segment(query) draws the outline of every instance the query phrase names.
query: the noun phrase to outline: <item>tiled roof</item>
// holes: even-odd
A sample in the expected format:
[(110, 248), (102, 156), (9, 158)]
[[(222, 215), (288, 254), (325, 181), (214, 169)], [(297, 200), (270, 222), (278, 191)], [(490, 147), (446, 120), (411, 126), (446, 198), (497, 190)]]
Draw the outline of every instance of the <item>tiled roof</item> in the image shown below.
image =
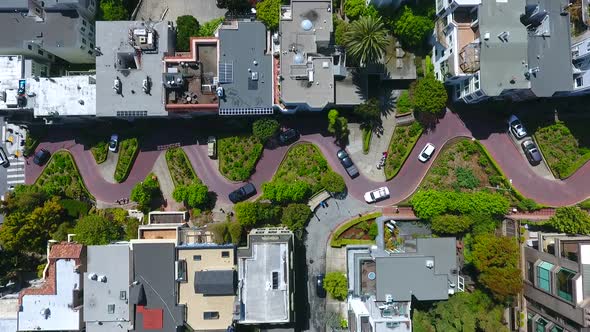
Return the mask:
[(51, 247), (51, 250), (49, 255), (49, 259), (79, 259), (84, 245), (73, 243), (63, 243), (56, 244)]

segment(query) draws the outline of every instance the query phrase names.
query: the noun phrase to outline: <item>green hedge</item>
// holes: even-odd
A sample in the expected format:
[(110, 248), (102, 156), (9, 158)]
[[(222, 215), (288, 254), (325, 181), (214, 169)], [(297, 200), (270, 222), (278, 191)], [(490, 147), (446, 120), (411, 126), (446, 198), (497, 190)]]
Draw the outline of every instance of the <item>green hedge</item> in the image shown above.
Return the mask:
[(350, 228), (364, 221), (375, 219), (381, 216), (383, 214), (380, 212), (375, 212), (360, 217), (347, 222), (338, 227), (338, 228), (333, 234), (330, 242), (330, 246), (335, 248), (339, 248), (345, 245), (375, 243), (371, 240), (363, 240), (343, 239), (339, 239), (340, 235)]
[(257, 163), (263, 152), (263, 145), (257, 138), (252, 135), (234, 136), (218, 139), (219, 165), (219, 170), (227, 179), (234, 181), (244, 181), (248, 179), (254, 171)]
[(370, 145), (372, 137), (372, 130), (369, 128), (364, 128), (363, 130), (362, 128), (363, 144), (363, 153), (367, 155), (370, 149)]
[(119, 182), (123, 182), (128, 176), (137, 155), (139, 146), (137, 138), (130, 138), (124, 140), (120, 142), (119, 152), (119, 156), (115, 171), (114, 177), (115, 181)]
[[(78, 199), (77, 194), (72, 195), (80, 189), (82, 194), (88, 198), (94, 200), (94, 198), (90, 193), (85, 185), (75, 162), (69, 151), (62, 150), (53, 153), (45, 168), (36, 180), (34, 185), (41, 187), (51, 195), (58, 195), (69, 198)], [(79, 187), (73, 186), (71, 181), (76, 181)]]
[(200, 181), (193, 168), (186, 154), (182, 148), (174, 148), (167, 150), (165, 155), (168, 168), (172, 179), (175, 186), (182, 185), (189, 185), (195, 181), (200, 182)]
[[(390, 180), (396, 176), (407, 159), (413, 150), (423, 131), (422, 127), (417, 121), (408, 126), (402, 126), (396, 127), (390, 141), (385, 168), (385, 175), (387, 180)], [(412, 130), (416, 133), (412, 136), (409, 136)], [(396, 150), (396, 144), (402, 144), (401, 146), (397, 146)], [(419, 125), (419, 129), (415, 127)]]
[(98, 142), (95, 146), (91, 147), (91, 152), (97, 164), (100, 164), (106, 161), (108, 154), (108, 143), (103, 141), (104, 142)]

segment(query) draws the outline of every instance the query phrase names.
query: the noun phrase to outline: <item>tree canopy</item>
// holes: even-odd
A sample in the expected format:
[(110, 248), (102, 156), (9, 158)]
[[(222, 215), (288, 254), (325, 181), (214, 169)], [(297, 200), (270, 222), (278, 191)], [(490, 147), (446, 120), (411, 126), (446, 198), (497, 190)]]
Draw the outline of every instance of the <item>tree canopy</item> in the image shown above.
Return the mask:
[(291, 230), (296, 231), (304, 228), (307, 222), (311, 216), (311, 211), (308, 205), (300, 203), (292, 203), (285, 207), (282, 211), (282, 215), (281, 222)]
[(328, 132), (334, 135), (337, 140), (342, 140), (348, 136), (349, 132), (347, 118), (339, 116), (339, 112), (335, 109), (331, 109), (328, 113)]
[(251, 7), (250, 3), (246, 0), (217, 0), (217, 6), (218, 8), (227, 9), (230, 14), (239, 14), (247, 12)]
[(253, 122), (252, 129), (253, 135), (257, 137), (262, 143), (264, 143), (277, 134), (280, 126), (279, 122), (273, 119), (263, 118), (257, 120)]
[(348, 30), (349, 24), (349, 23), (339, 18), (337, 14), (334, 14), (333, 16), (334, 34), (335, 44), (340, 46), (344, 46), (345, 44), (345, 35)]
[(105, 245), (122, 238), (121, 226), (115, 222), (110, 220), (105, 217), (97, 215), (88, 215), (79, 220), (74, 228), (75, 238), (76, 242), (86, 245)]
[(331, 272), (327, 273), (324, 279), (324, 288), (327, 292), (329, 294), (334, 298), (341, 301), (347, 298), (348, 292), (348, 286), (347, 279), (345, 274), (341, 272)]
[(273, 181), (262, 184), (263, 197), (279, 204), (305, 201), (311, 193), (311, 189), (308, 183), (301, 181), (289, 182), (273, 180)]
[(176, 49), (179, 51), (188, 51), (190, 48), (190, 37), (195, 37), (199, 36), (200, 25), (196, 18), (190, 15), (184, 15), (178, 17), (176, 21), (177, 28), (176, 41)]
[(433, 75), (427, 75), (427, 76), (417, 81), (411, 94), (415, 111), (431, 114), (439, 114), (445, 107), (448, 99), (448, 95), (442, 82), (438, 81)]
[(416, 15), (411, 7), (405, 5), (400, 11), (394, 21), (394, 32), (404, 46), (415, 49), (422, 47), (425, 43), (428, 37), (432, 32), (434, 28), (434, 21), (430, 18), (426, 16)]
[(342, 176), (337, 173), (332, 171), (327, 171), (322, 177), (320, 181), (325, 190), (332, 193), (340, 193), (346, 191), (346, 184)]
[(344, 4), (344, 11), (346, 16), (349, 20), (353, 21), (357, 19), (365, 12), (366, 8), (366, 1), (364, 0), (346, 0)]
[(194, 182), (189, 185), (177, 185), (174, 190), (172, 194), (173, 198), (178, 202), (182, 202), (189, 207), (201, 207), (208, 202), (208, 187), (200, 182)]
[(503, 215), (507, 212), (510, 204), (508, 200), (500, 194), (483, 191), (472, 193), (468, 193), (449, 191), (425, 190), (418, 190), (411, 199), (411, 203), (417, 216), (422, 219), (431, 220), (433, 217), (447, 213), (458, 214), (473, 214), (482, 211), (492, 216)]
[(350, 24), (344, 36), (344, 43), (348, 54), (358, 61), (361, 65), (365, 65), (378, 62), (382, 57), (390, 41), (388, 37), (388, 33), (386, 28), (380, 17), (364, 16)]
[(590, 215), (586, 211), (574, 206), (567, 207), (561, 207), (557, 208), (554, 216), (549, 219), (549, 225), (558, 231), (569, 234), (579, 234), (586, 235), (590, 234)]
[(234, 209), (237, 221), (244, 227), (251, 228), (260, 225), (277, 223), (280, 218), (281, 213), (281, 209), (280, 207), (265, 203), (251, 202), (246, 201), (235, 204)]
[(431, 230), (437, 234), (447, 234), (451, 235), (464, 233), (464, 232), (468, 231), (474, 221), (468, 216), (461, 216), (445, 214), (433, 217), (431, 221)]
[(144, 211), (149, 210), (151, 204), (154, 199), (160, 194), (159, 183), (157, 179), (154, 174), (150, 173), (143, 182), (137, 183), (133, 188), (131, 192), (130, 199), (137, 203), (140, 210)]
[(381, 112), (379, 102), (376, 98), (372, 98), (354, 107), (354, 113), (362, 119), (363, 125), (369, 128), (373, 128), (381, 123)]
[(124, 5), (122, 0), (101, 0), (100, 3), (99, 11), (101, 19), (105, 21), (114, 21), (129, 20), (129, 13), (127, 9)]
[(257, 19), (261, 21), (266, 25), (269, 30), (273, 31), (278, 29), (279, 23), (280, 14), (281, 0), (263, 0), (263, 1), (256, 3), (256, 15)]

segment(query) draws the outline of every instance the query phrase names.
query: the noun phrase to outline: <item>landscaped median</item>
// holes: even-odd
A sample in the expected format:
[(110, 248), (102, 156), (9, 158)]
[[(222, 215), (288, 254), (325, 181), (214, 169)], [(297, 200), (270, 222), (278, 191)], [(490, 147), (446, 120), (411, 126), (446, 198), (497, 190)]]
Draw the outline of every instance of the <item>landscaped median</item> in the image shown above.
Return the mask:
[(236, 136), (225, 137), (218, 140), (219, 164), (219, 169), (222, 175), (233, 181), (244, 181), (248, 179), (253, 172), (258, 161), (262, 154), (263, 149), (263, 145), (256, 136), (248, 135)]
[(343, 224), (333, 232), (330, 242), (330, 246), (334, 248), (338, 248), (349, 245), (373, 244), (377, 235), (377, 224), (375, 223), (375, 219), (381, 216), (382, 212), (374, 212), (349, 221)]
[(45, 168), (35, 182), (36, 185), (42, 188), (50, 195), (55, 195), (79, 200), (88, 199), (94, 199), (84, 184), (74, 161), (70, 153), (64, 150), (54, 153)]
[(101, 141), (92, 146), (90, 150), (97, 164), (100, 164), (106, 161), (108, 154), (108, 143), (103, 141)]
[(175, 186), (182, 185), (189, 185), (195, 181), (201, 182), (194, 171), (183, 149), (181, 148), (173, 148), (168, 150), (167, 150), (165, 155), (168, 168), (172, 179)]
[(423, 128), (421, 124), (417, 122), (413, 122), (410, 126), (397, 126), (395, 129), (391, 139), (385, 166), (385, 176), (388, 181), (396, 176), (413, 149), (417, 141), (423, 132)]
[(119, 156), (115, 171), (114, 176), (115, 181), (119, 182), (123, 182), (127, 177), (132, 167), (138, 152), (139, 146), (137, 138), (127, 138), (129, 139), (122, 140), (119, 145)]

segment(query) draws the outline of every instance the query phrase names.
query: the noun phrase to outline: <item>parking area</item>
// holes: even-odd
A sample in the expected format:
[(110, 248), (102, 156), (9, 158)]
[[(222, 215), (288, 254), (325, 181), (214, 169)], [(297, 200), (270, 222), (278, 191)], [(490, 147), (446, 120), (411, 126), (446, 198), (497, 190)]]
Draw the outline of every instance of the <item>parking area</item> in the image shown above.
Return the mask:
[(526, 141), (533, 141), (537, 145), (534, 139), (526, 133), (526, 124), (524, 124), (524, 136), (520, 138), (516, 137), (516, 132), (513, 128), (512, 131), (509, 124), (508, 125), (507, 133), (515, 147), (519, 152), (522, 158), (527, 161), (528, 166), (539, 176), (549, 179), (556, 180), (549, 168), (541, 153), (542, 158), (540, 163), (536, 165), (532, 165), (528, 160), (523, 148), (522, 144)]
[(135, 18), (135, 20), (147, 20), (160, 21), (164, 20), (169, 21), (176, 21), (177, 17), (185, 15), (192, 15), (202, 24), (210, 20), (224, 16), (227, 10), (217, 8), (216, 4), (216, 0), (142, 0), (137, 11)]

